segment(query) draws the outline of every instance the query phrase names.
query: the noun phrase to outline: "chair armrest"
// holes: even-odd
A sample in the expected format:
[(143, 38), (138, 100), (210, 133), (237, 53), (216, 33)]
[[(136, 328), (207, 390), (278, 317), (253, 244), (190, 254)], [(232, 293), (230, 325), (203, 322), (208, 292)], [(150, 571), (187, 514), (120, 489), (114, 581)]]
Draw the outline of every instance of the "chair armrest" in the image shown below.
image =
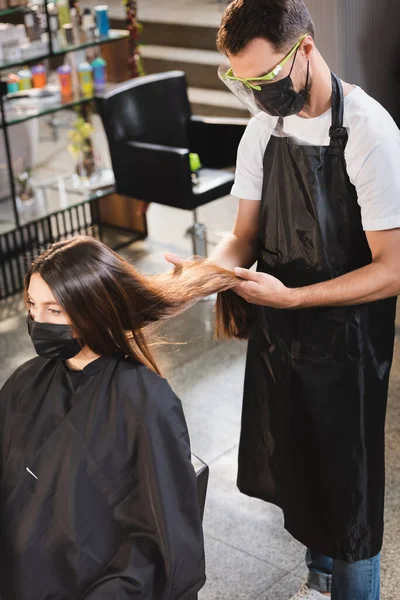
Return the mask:
[(196, 474), (197, 482), (199, 504), (201, 516), (202, 520), (203, 520), (206, 498), (208, 484), (209, 474), (209, 467), (200, 459), (195, 455), (191, 453), (191, 460)]
[(192, 186), (189, 155), (189, 150), (185, 149), (133, 141), (125, 141), (114, 144), (111, 150), (111, 154), (116, 182), (117, 193), (137, 198), (149, 202), (153, 202), (175, 207), (184, 208), (192, 193)]
[(248, 122), (248, 119), (232, 119), (212, 118), (192, 116), (189, 126), (189, 138), (190, 150), (199, 154), (202, 165), (209, 168), (222, 168), (231, 167), (236, 164), (237, 149)]

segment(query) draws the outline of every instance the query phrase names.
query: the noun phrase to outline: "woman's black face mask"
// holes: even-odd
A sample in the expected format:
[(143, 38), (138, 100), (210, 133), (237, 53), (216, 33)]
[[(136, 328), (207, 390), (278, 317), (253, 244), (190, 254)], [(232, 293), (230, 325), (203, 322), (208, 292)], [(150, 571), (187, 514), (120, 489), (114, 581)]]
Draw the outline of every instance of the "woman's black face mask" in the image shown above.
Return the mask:
[(307, 76), (304, 89), (299, 92), (294, 91), (291, 74), (297, 55), (296, 51), (291, 70), (288, 76), (276, 82), (273, 82), (262, 85), (260, 90), (254, 90), (254, 97), (257, 104), (261, 110), (273, 116), (286, 117), (297, 114), (303, 109), (308, 97), (309, 89), (309, 61), (307, 67)]
[(29, 313), (26, 320), (29, 334), (32, 340), (35, 350), (39, 356), (48, 358), (66, 360), (74, 357), (81, 351), (82, 345), (78, 339), (73, 337), (71, 327), (67, 325), (44, 323), (35, 322)]

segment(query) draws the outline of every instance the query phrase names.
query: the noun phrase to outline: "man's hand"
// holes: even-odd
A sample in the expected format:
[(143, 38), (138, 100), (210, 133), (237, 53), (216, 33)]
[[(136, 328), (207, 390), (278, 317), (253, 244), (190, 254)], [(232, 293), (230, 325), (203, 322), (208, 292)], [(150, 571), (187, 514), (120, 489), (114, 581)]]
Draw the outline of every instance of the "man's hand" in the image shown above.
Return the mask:
[(307, 308), (315, 306), (344, 306), (361, 304), (400, 295), (400, 228), (373, 232), (366, 232), (367, 239), (370, 247), (373, 260), (370, 264), (333, 279), (312, 285), (296, 288), (287, 288), (277, 279), (272, 276), (261, 273), (250, 272), (245, 269), (235, 269), (235, 273), (244, 280), (235, 289), (244, 299), (251, 303), (280, 308)]
[(183, 266), (185, 259), (182, 258), (177, 255), (170, 253), (168, 253), (164, 255), (165, 260), (171, 264), (175, 266)]
[(286, 287), (276, 278), (267, 274), (256, 272), (241, 268), (235, 268), (235, 274), (239, 277), (244, 280), (235, 286), (234, 291), (248, 302), (252, 304), (267, 306), (275, 308), (293, 308), (292, 289)]

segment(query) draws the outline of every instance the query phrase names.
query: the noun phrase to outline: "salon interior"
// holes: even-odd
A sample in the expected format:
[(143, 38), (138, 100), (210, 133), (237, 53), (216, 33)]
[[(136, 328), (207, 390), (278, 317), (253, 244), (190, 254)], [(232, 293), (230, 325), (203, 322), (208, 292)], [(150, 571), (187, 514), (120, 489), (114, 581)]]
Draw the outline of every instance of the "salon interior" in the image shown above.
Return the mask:
[[(230, 195), (234, 174), (237, 145), (250, 116), (245, 107), (226, 89), (216, 75), (221, 58), (215, 47), (216, 32), (227, 3), (221, 0), (112, 0), (98, 7), (97, 0), (0, 0), (0, 64), (1, 92), (0, 185), (0, 385), (20, 364), (36, 355), (26, 329), (26, 310), (22, 294), (23, 271), (39, 247), (77, 233), (92, 235), (104, 241), (146, 275), (167, 271), (166, 252), (183, 257), (208, 255), (233, 226), (239, 199)], [(171, 385), (183, 404), (193, 452), (210, 468), (203, 523), (207, 561), (207, 583), (199, 594), (200, 600), (285, 600), (296, 593), (305, 576), (304, 547), (283, 528), (283, 512), (276, 506), (240, 494), (236, 487), (237, 461), (246, 352), (246, 341), (218, 341), (214, 339), (215, 299), (212, 295), (163, 325), (160, 333), (169, 342), (160, 347), (161, 365)], [(385, 55), (370, 52), (369, 39), (395, 39), (386, 28), (399, 27), (385, 16), (390, 0), (384, 0), (368, 15), (368, 2), (352, 0), (354, 36), (338, 18), (340, 0), (308, 0), (319, 32), (319, 46), (334, 70), (374, 95), (399, 121), (400, 70), (388, 86), (381, 83), (387, 74)], [(400, 356), (398, 328), (391, 376), (386, 433), (386, 502), (384, 542), (382, 556), (382, 600), (400, 598)], [(198, 152), (190, 154), (191, 193), (184, 196), (174, 184), (179, 178), (161, 156), (155, 159), (151, 170), (117, 168), (126, 161), (116, 141), (121, 131), (131, 131), (132, 164), (143, 159), (140, 143), (182, 146), (186, 132), (178, 131), (184, 111), (190, 111), (199, 140)], [(394, 55), (389, 42), (381, 52)], [(130, 110), (121, 110), (130, 96)], [(181, 99), (187, 93), (188, 104)]]

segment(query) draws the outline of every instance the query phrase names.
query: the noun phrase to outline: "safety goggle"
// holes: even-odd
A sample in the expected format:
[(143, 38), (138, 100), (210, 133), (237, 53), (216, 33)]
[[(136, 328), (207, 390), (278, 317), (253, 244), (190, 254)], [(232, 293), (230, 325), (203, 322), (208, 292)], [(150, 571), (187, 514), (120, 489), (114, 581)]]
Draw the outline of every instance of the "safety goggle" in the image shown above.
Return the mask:
[(271, 81), (276, 78), (286, 64), (297, 50), (302, 42), (308, 35), (308, 32), (300, 38), (296, 44), (277, 66), (271, 71), (265, 75), (261, 77), (253, 78), (243, 78), (235, 77), (233, 73), (233, 69), (231, 67), (226, 73), (218, 73), (223, 80), (225, 78), (232, 81), (240, 82), (248, 88), (259, 91), (262, 87), (259, 85), (255, 85), (250, 82), (266, 82)]

